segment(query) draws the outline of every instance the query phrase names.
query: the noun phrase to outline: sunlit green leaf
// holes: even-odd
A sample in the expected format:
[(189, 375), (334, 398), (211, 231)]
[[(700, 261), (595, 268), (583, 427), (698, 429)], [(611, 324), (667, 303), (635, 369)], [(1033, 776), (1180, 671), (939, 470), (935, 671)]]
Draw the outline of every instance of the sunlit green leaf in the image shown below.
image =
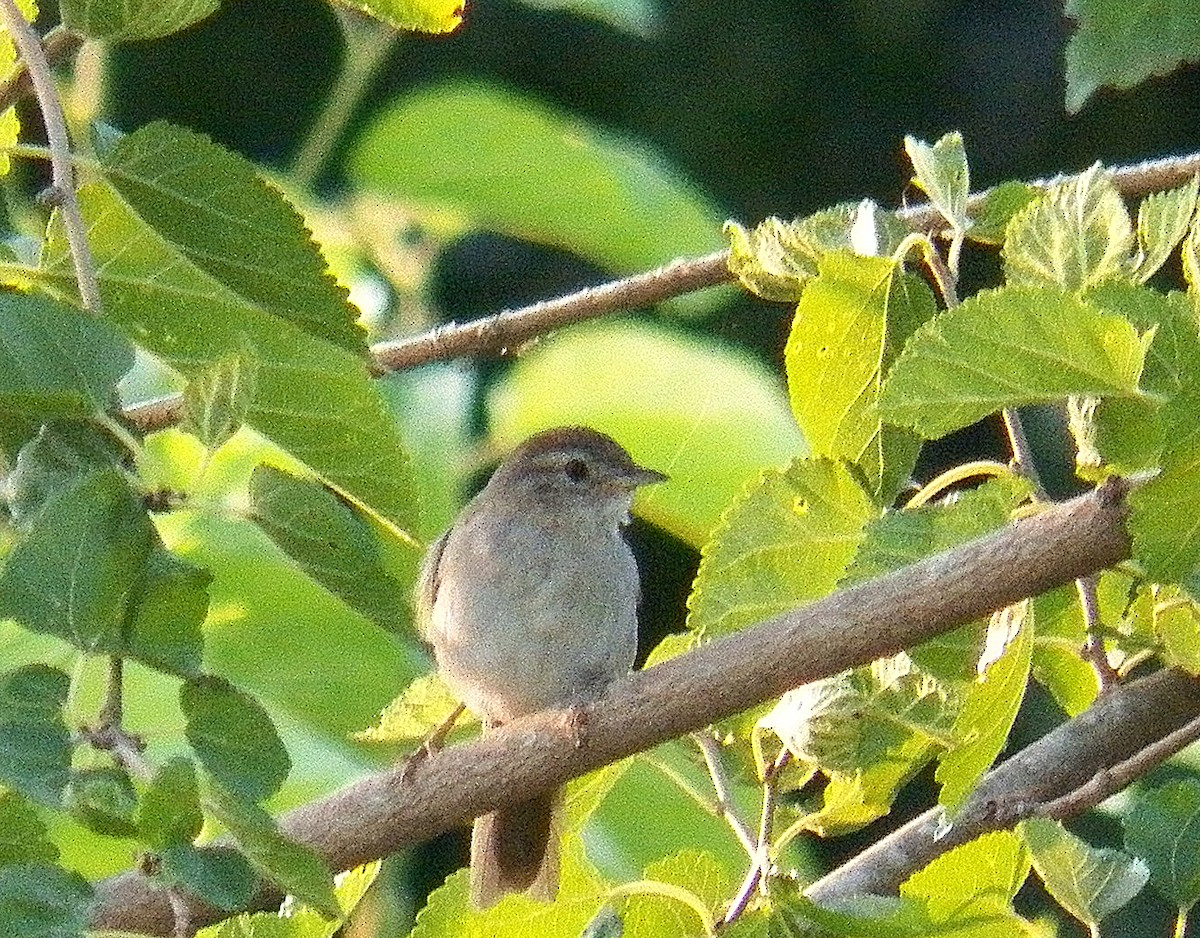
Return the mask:
[(623, 898), (615, 903), (623, 927), (620, 933), (623, 938), (656, 938), (660, 936), (702, 934), (710, 930), (721, 906), (735, 894), (737, 883), (710, 853), (699, 850), (687, 850), (664, 858), (646, 867), (642, 880), (651, 885), (639, 890), (635, 884)]
[(645, 270), (680, 256), (703, 254), (718, 249), (721, 218), (715, 207), (660, 159), (529, 100), (482, 84), (448, 83), (420, 89), (376, 117), (351, 149), (348, 172), (356, 186), (410, 202), (447, 206), (460, 210), (479, 227), (502, 231), (570, 250), (613, 272)]
[(220, 0), (59, 0), (63, 25), (72, 31), (92, 40), (111, 42), (134, 41), (160, 38), (180, 31), (206, 18), (219, 8)]
[(800, 299), (784, 355), (792, 410), (814, 455), (846, 459), (859, 465), (883, 503), (888, 503), (908, 480), (920, 443), (909, 431), (881, 424), (877, 404), (885, 373), (910, 335), (937, 311), (931, 291), (918, 277), (904, 273), (901, 266), (889, 260), (838, 252), (825, 255), (818, 264), (819, 274), (809, 284)]
[(393, 632), (410, 628), (412, 617), (408, 586), (398, 582), (384, 565), (376, 532), (353, 509), (317, 482), (300, 478), (266, 465), (258, 467), (251, 478), (250, 495), (254, 521), (304, 572), (376, 624)]
[(1151, 882), (1157, 890), (1178, 906), (1189, 909), (1200, 897), (1200, 783), (1192, 778), (1171, 783), (1155, 789), (1138, 793), (1130, 810), (1122, 816), (1126, 850), (1143, 860), (1149, 868)]
[(798, 460), (785, 472), (769, 470), (732, 504), (705, 548), (689, 601), (688, 627), (707, 639), (726, 634), (830, 593), (861, 542), (865, 524), (876, 511), (871, 500), (844, 466), (832, 460)]
[(224, 787), (249, 801), (259, 801), (272, 795), (285, 780), (290, 769), (290, 760), (265, 709), (249, 695), (219, 677), (204, 677), (185, 682), (180, 688), (180, 706), (187, 720), (186, 735), (204, 769)]
[(429, 33), (447, 33), (453, 31), (460, 23), (468, 0), (336, 0), (341, 4), (361, 11), (379, 19), (396, 29)]
[(968, 232), (969, 239), (976, 242), (993, 245), (1003, 244), (1009, 221), (1032, 201), (1040, 196), (1039, 190), (1025, 183), (1010, 181), (1001, 184), (987, 191), (980, 202), (972, 211), (972, 224)]
[(905, 149), (914, 170), (914, 182), (927, 196), (932, 204), (953, 228), (964, 231), (970, 224), (966, 211), (967, 198), (969, 194), (969, 172), (961, 133), (956, 131), (947, 134), (931, 145), (910, 135), (905, 137)]
[(70, 739), (62, 714), (70, 682), (65, 673), (43, 665), (35, 664), (0, 673), (0, 781), (26, 797), (46, 805), (57, 806), (68, 782), (71, 757)]
[(1195, 676), (1200, 676), (1200, 611), (1195, 602), (1180, 590), (1169, 587), (1162, 587), (1157, 590), (1154, 619), (1155, 634), (1162, 642), (1161, 654), (1165, 665), (1180, 668)]
[(1197, 207), (1197, 197), (1200, 192), (1200, 176), (1193, 176), (1190, 182), (1173, 190), (1151, 193), (1139, 205), (1137, 224), (1137, 236), (1139, 248), (1136, 271), (1137, 280), (1143, 282), (1159, 269), (1187, 233)]
[(939, 801), (951, 814), (960, 807), (1003, 749), (1024, 696), (1030, 670), (1034, 636), (1032, 615), (1027, 603), (997, 613), (1008, 628), (1011, 636), (1003, 652), (988, 668), (980, 680), (967, 691), (966, 698), (951, 732), (959, 744), (941, 756), (936, 776), (941, 786)]
[[(445, 721), (459, 703), (435, 671), (415, 679), (383, 710), (377, 723), (371, 727), (355, 734), (355, 738), (367, 742), (412, 744), (420, 742)], [(469, 714), (465, 712), (459, 718), (460, 723), (470, 722)]]
[(1200, 9), (1188, 2), (1159, 3), (1154, 0), (1066, 0), (1065, 14), (1077, 21), (1077, 26), (1066, 47), (1066, 108), (1073, 113), (1079, 111), (1098, 88), (1128, 89), (1155, 75), (1167, 74), (1185, 62), (1200, 60)]
[(930, 439), (970, 424), (1005, 407), (1060, 401), (1071, 395), (1136, 395), (1150, 334), (1140, 336), (1126, 320), (1053, 288), (1007, 288), (983, 291), (928, 322), (913, 335), (889, 374), (880, 399), (880, 412), (885, 420), (914, 428)]
[(1111, 278), (1129, 278), (1133, 269), (1134, 229), (1122, 198), (1101, 166), (1097, 164), (1087, 171), (1053, 186), (1013, 218), (1007, 227), (1003, 255), (1006, 281), (1013, 286), (1058, 287), (1067, 291), (1079, 290)]
[[(1037, 626), (1032, 661), (1032, 676), (1048, 690), (1066, 714), (1073, 717), (1087, 709), (1094, 701), (1099, 691), (1098, 677), (1092, 666), (1080, 656), (1086, 640), (1086, 630), (1079, 593), (1075, 583), (1037, 596), (1033, 600)], [(1101, 619), (1112, 610), (1100, 609)]]
[(967, 925), (977, 918), (1007, 917), (1011, 920), (1012, 935), (1021, 921), (1012, 910), (1012, 900), (1029, 874), (1030, 859), (1021, 839), (1009, 830), (985, 834), (941, 855), (900, 885), (901, 898), (924, 900), (929, 917), (940, 925)]
[(1021, 835), (1030, 851), (1032, 864), (1049, 892), (1072, 916), (1093, 929), (1107, 916), (1123, 906), (1143, 889), (1150, 872), (1143, 862), (1118, 850), (1093, 847), (1072, 834), (1056, 821), (1034, 818), (1021, 824)]

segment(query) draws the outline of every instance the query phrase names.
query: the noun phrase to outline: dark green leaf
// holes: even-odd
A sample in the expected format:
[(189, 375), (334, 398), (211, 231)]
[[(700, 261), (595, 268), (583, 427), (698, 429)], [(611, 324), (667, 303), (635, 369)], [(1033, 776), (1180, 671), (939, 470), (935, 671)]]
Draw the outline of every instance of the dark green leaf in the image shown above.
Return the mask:
[(128, 653), (153, 667), (184, 677), (194, 676), (200, 671), (203, 651), (203, 635), (201, 627), (208, 610), (208, 587), (212, 580), (212, 573), (182, 559), (159, 545), (151, 551), (144, 566), (142, 576), (131, 599), (132, 613), (128, 622), (126, 639)]
[(176, 757), (160, 766), (142, 796), (137, 816), (137, 824), (140, 836), (153, 849), (160, 852), (170, 845), (189, 844), (200, 833), (203, 822), (196, 771), (192, 762), (184, 757)]
[(205, 770), (222, 786), (251, 802), (262, 800), (275, 793), (287, 777), (291, 764), (287, 753), (265, 709), (249, 695), (218, 677), (202, 677), (185, 682), (180, 689), (180, 705), (186, 719), (185, 734)]
[[(0, 790), (0, 866), (18, 863), (52, 863), (58, 859), (59, 851), (47, 836), (47, 828), (32, 805), (14, 791)], [(3, 723), (0, 723), (0, 746), (4, 745)]]
[(61, 0), (60, 7), (63, 26), (91, 40), (114, 42), (154, 39), (178, 32), (209, 16), (218, 9), (221, 0)]
[(65, 794), (65, 807), (87, 827), (101, 834), (123, 837), (132, 836), (136, 831), (134, 816), (138, 806), (138, 798), (127, 772), (114, 766), (78, 770), (73, 773)]
[(1021, 832), (1032, 858), (1032, 864), (1051, 896), (1074, 917), (1095, 931), (1101, 920), (1127, 903), (1142, 890), (1150, 873), (1143, 862), (1118, 850), (1094, 847), (1070, 833), (1059, 822), (1034, 818), (1023, 822)]
[(22, 863), (0, 867), (0, 933), (7, 938), (83, 938), (93, 895), (91, 886), (78, 874), (50, 864)]
[(176, 842), (159, 850), (161, 877), (173, 885), (180, 886), (215, 906), (224, 910), (233, 911), (244, 908), (254, 896), (259, 883), (254, 868), (246, 858), (231, 848), (216, 846), (197, 848), (188, 843)]
[(1186, 779), (1138, 794), (1132, 807), (1122, 818), (1126, 850), (1145, 861), (1150, 871), (1150, 880), (1157, 890), (1181, 908), (1189, 908), (1200, 899), (1200, 782), (1194, 779)]
[(253, 164), (202, 135), (159, 120), (123, 137), (104, 161), (106, 177), (130, 209), (185, 258), (235, 296), (263, 312), (289, 322), (314, 337), (324, 339), (360, 356), (365, 354), (365, 333), (357, 324), (357, 311), (348, 301), (345, 289), (335, 282), (301, 217), (276, 189), (260, 178)]
[(205, 799), (206, 807), (228, 828), (251, 863), (263, 874), (275, 882), (287, 892), (330, 918), (339, 918), (341, 911), (334, 890), (332, 874), (322, 859), (309, 849), (286, 838), (266, 811), (217, 784), (210, 784)]
[(112, 407), (116, 382), (134, 365), (133, 346), (108, 322), (82, 315), (78, 310), (44, 298), (9, 292), (0, 293), (0, 318), (5, 326), (0, 332), (0, 413), (34, 416), (42, 420), (53, 417), (88, 418)]
[(97, 469), (122, 467), (126, 460), (124, 451), (108, 436), (89, 424), (60, 422), (43, 424), (35, 437), (20, 448), (15, 465), (6, 482), (7, 503), (15, 524), (22, 528), (27, 527), (42, 508), (50, 499)]
[(860, 466), (882, 503), (889, 503), (908, 480), (920, 443), (909, 431), (882, 425), (877, 406), (884, 375), (911, 334), (937, 312), (933, 295), (923, 282), (890, 260), (836, 252), (825, 255), (818, 264), (819, 275), (810, 282), (801, 297), (786, 348), (785, 359), (792, 410), (814, 455), (846, 459)]
[(970, 223), (966, 211), (967, 199), (970, 191), (968, 166), (961, 134), (956, 131), (945, 135), (932, 145), (911, 136), (905, 136), (905, 149), (914, 168), (914, 182), (928, 197), (931, 203), (954, 229), (965, 231)]
[(1054, 288), (1007, 288), (983, 291), (928, 322), (914, 334), (893, 367), (880, 398), (880, 413), (886, 421), (912, 427), (930, 439), (970, 424), (1005, 407), (1057, 402), (1069, 396), (1136, 395), (1150, 334), (1141, 336), (1123, 319)]
[(210, 450), (216, 450), (234, 435), (247, 418), (255, 391), (258, 365), (252, 350), (248, 349), (239, 354), (225, 355), (207, 364), (192, 375), (184, 391), (185, 418), (181, 428), (192, 433)]
[(501, 231), (571, 250), (606, 269), (618, 272), (648, 269), (677, 257), (708, 253), (718, 248), (721, 218), (715, 206), (643, 147), (635, 148), (524, 98), (481, 84), (447, 83), (418, 90), (375, 118), (352, 147), (348, 170), (354, 185), (410, 203), (450, 206), (469, 216), (478, 227)]
[(1066, 291), (1080, 290), (1111, 278), (1130, 278), (1136, 266), (1131, 253), (1135, 243), (1133, 226), (1121, 196), (1102, 167), (1097, 164), (1086, 172), (1050, 187), (1041, 197), (1012, 218), (1006, 230), (1003, 252), (1006, 282), (1013, 286), (1057, 287)]
[[(411, 471), (394, 422), (373, 386), (363, 356), (340, 349), (302, 329), (319, 327), (306, 320), (302, 325), (254, 298), (254, 290), (271, 291), (275, 270), (245, 296), (214, 278), (220, 275), (255, 277), (254, 264), (239, 273), (224, 268), (237, 265), (216, 257), (214, 270), (202, 269), (187, 252), (197, 246), (175, 241), (147, 224), (115, 190), (100, 182), (82, 187), (79, 194), (83, 215), (89, 223), (106, 316), (185, 376), (224, 356), (252, 349), (259, 366), (256, 391), (249, 415), (249, 424), (311, 467), (347, 496), (402, 533), (413, 525), (418, 512)], [(69, 253), (56, 215), (38, 276), (44, 288), (68, 293), (75, 288)], [(315, 269), (320, 262), (308, 245), (285, 237), (282, 247), (266, 238), (260, 247), (251, 232), (242, 232), (256, 250), (267, 252), (262, 262), (273, 263), (276, 248), (287, 255), (289, 243), (299, 254), (291, 259), (303, 293), (306, 265)], [(200, 225), (190, 208), (175, 202), (175, 189), (164, 193), (152, 189), (148, 199), (181, 216), (167, 222)], [(292, 210), (271, 195), (258, 223), (267, 224), (267, 217)], [(196, 150), (166, 148), (163, 159), (205, 155), (207, 145)], [(197, 234), (198, 243), (221, 234)]]
[(62, 714), (70, 682), (67, 674), (43, 665), (31, 665), (0, 674), (0, 781), (29, 798), (46, 805), (57, 806), (68, 782), (71, 756), (70, 738)]
[(302, 479), (266, 465), (256, 467), (249, 487), (254, 520), (280, 549), (300, 565), (304, 572), (366, 617), (387, 630), (400, 631), (410, 628), (412, 617), (408, 588), (395, 580), (384, 564), (375, 530), (355, 510), (318, 482)]
[(57, 496), (40, 512), (26, 536), (16, 545), (0, 576), (0, 610), (31, 630), (57, 635), (87, 652), (117, 652), (124, 648), (123, 631), (131, 592), (135, 589), (155, 536), (146, 510), (118, 471), (100, 469)]
[(536, 9), (551, 9), (568, 11), (576, 15), (604, 22), (619, 30), (647, 39), (654, 38), (661, 15), (661, 10), (655, 0), (521, 0), (524, 5)]
[(1155, 0), (1066, 0), (1065, 13), (1079, 23), (1066, 48), (1066, 107), (1071, 113), (1078, 112), (1099, 87), (1128, 89), (1155, 75), (1166, 74), (1185, 62), (1200, 59), (1200, 8), (1189, 2), (1160, 3)]
[(798, 460), (785, 472), (769, 470), (731, 505), (702, 552), (702, 558), (689, 601), (688, 627), (708, 639), (729, 633), (831, 592), (862, 541), (864, 526), (876, 510), (868, 496), (844, 466), (830, 459)]

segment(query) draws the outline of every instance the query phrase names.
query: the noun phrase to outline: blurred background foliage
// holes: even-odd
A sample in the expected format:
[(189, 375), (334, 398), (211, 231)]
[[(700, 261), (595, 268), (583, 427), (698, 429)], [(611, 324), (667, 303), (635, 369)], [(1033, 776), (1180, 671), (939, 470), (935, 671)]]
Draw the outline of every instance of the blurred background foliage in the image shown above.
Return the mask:
[[(75, 104), (125, 131), (162, 117), (204, 133), (267, 167), (299, 201), (378, 339), (413, 333), (441, 321), (470, 319), (721, 247), (720, 222), (803, 215), (830, 204), (870, 197), (889, 207), (912, 198), (902, 144), (905, 133), (931, 140), (958, 128), (966, 140), (975, 187), (1192, 150), (1200, 143), (1200, 68), (1183, 69), (1124, 92), (1101, 91), (1073, 115), (1066, 113), (1064, 49), (1071, 25), (1055, 3), (990, 0), (846, 0), (842, 2), (685, 0), (561, 3), (474, 0), (453, 35), (387, 37), (359, 22), (343, 33), (332, 8), (318, 0), (229, 0), (215, 16), (174, 37), (87, 54), (76, 66)], [(423, 538), (435, 537), (503, 449), (540, 426), (581, 420), (616, 434), (642, 460), (678, 480), (640, 505), (634, 535), (647, 577), (643, 652), (681, 625), (698, 549), (725, 504), (763, 467), (785, 465), (803, 446), (789, 414), (779, 365), (792, 310), (721, 287), (648, 311), (562, 332), (515, 357), (423, 368), (383, 379), (383, 391), (405, 434), (424, 496)], [(308, 800), (393, 756), (350, 740), (428, 660), (414, 639), (386, 635), (298, 573), (258, 530), (240, 520), (249, 474), (265, 446), (244, 432), (208, 461), (182, 433), (171, 430), (151, 440), (143, 473), (192, 496), (192, 503), (160, 524), (169, 545), (215, 572), (205, 666), (259, 695), (278, 722), (295, 765), (278, 807)], [(658, 857), (692, 845), (711, 848), (740, 877), (741, 852), (722, 823), (702, 813), (676, 783), (681, 773), (703, 791), (707, 783), (685, 746), (675, 744), (636, 761), (589, 827), (588, 848), (604, 873), (627, 878)], [(395, 859), (349, 933), (393, 935), (466, 851), (463, 837), (450, 837)], [(129, 722), (168, 756), (181, 731), (155, 700), (175, 692), (174, 679), (134, 669)], [(968, 454), (1007, 455), (986, 425), (930, 450), (917, 468), (921, 479)], [(1047, 481), (1061, 493), (1071, 484), (1055, 417), (1031, 414)], [(25, 633), (0, 625), (5, 659), (80, 665), (52, 640)], [(129, 857), (79, 832), (67, 861), (95, 877), (128, 866)], [(360, 76), (366, 93), (328, 134), (319, 119), (330, 95), (344, 95), (339, 76)], [(876, 824), (852, 838), (792, 858), (809, 870), (834, 862), (881, 834)], [(996, 277), (997, 257), (981, 251), (966, 258), (964, 294)], [(1013, 744), (1040, 732), (1059, 715), (1035, 695)], [(77, 682), (79, 713), (95, 709), (99, 672)]]

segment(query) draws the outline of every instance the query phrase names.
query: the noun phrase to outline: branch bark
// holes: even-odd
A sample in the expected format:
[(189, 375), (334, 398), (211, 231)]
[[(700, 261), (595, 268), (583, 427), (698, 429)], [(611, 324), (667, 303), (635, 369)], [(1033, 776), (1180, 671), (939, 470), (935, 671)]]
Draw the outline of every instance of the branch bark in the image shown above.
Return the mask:
[[(534, 715), (470, 743), (446, 749), (404, 776), (400, 768), (375, 774), (284, 816), (280, 824), (288, 835), (316, 850), (335, 869), (349, 868), (425, 840), (475, 816), (560, 785), (574, 777), (725, 718), (774, 697), (791, 688), (891, 654), (1005, 606), (1120, 562), (1129, 556), (1130, 545), (1123, 526), (1125, 484), (1112, 479), (1096, 491), (1018, 521), (989, 536), (713, 642), (693, 652), (615, 683), (605, 696), (585, 710), (582, 745), (576, 745), (579, 723), (555, 711)], [(173, 916), (166, 893), (140, 874), (130, 871), (99, 884), (91, 927), (169, 934)], [(197, 903), (191, 907), (192, 921), (204, 925), (229, 914)], [(255, 907), (267, 907), (279, 898), (264, 891)]]

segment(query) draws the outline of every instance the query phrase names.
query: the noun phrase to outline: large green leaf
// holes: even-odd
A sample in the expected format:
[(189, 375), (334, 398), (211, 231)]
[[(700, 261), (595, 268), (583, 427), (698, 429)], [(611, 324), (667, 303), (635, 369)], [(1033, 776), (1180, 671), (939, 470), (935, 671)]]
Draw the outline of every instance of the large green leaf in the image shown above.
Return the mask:
[(620, 916), (622, 938), (657, 938), (668, 935), (709, 934), (723, 907), (736, 893), (737, 883), (711, 853), (691, 848), (663, 858), (646, 866), (642, 879), (649, 887), (643, 891), (634, 886), (615, 904)]
[(7, 938), (82, 938), (93, 896), (91, 886), (77, 873), (46, 863), (19, 863), (0, 867), (0, 933)]
[[(251, 425), (322, 475), (329, 483), (394, 527), (407, 531), (417, 514), (409, 464), (393, 422), (378, 396), (362, 358), (306, 333), (291, 321), (245, 295), (241, 295), (192, 263), (187, 251), (200, 249), (171, 239), (171, 229), (161, 233), (139, 216), (117, 191), (101, 183), (81, 188), (80, 199), (99, 269), (105, 314), (136, 340), (185, 374), (196, 374), (221, 358), (251, 349), (258, 363), (256, 392), (247, 417)], [(71, 291), (74, 279), (60, 227), (54, 224), (38, 276), (47, 288)], [(172, 212), (180, 211), (174, 191), (151, 190), (149, 202), (161, 198)], [(251, 275), (229, 262), (216, 271), (231, 278)]]
[(688, 627), (706, 639), (734, 631), (832, 592), (862, 540), (865, 524), (877, 512), (871, 500), (845, 466), (831, 459), (798, 460), (785, 472), (769, 469), (730, 507), (702, 552), (702, 558), (689, 601)]
[(1070, 112), (1077, 112), (1099, 87), (1128, 89), (1155, 75), (1165, 74), (1185, 62), (1200, 59), (1200, 8), (1188, 0), (1066, 0), (1065, 13), (1079, 23), (1066, 48), (1066, 106)]
[(71, 751), (69, 736), (62, 714), (70, 679), (61, 671), (42, 665), (34, 664), (0, 674), (0, 781), (27, 797), (44, 804), (58, 805), (69, 778)]
[(581, 123), (514, 94), (483, 85), (451, 83), (422, 89), (387, 109), (369, 125), (350, 151), (349, 172), (355, 185), (405, 201), (453, 207), (482, 227), (500, 230), (571, 250), (614, 272), (646, 270), (676, 257), (707, 253), (720, 247), (721, 218), (714, 206), (645, 149), (613, 140)]
[(885, 373), (912, 332), (936, 313), (933, 295), (919, 278), (904, 273), (901, 266), (889, 260), (838, 252), (825, 255), (818, 263), (819, 274), (807, 286), (800, 299), (785, 352), (791, 408), (814, 455), (842, 458), (859, 465), (883, 503), (888, 503), (908, 480), (920, 443), (910, 432), (881, 424), (877, 404)]
[[(1030, 858), (1020, 839), (1011, 831), (999, 831), (985, 834), (941, 855), (900, 885), (901, 898), (923, 900), (929, 917), (943, 928), (960, 926), (951, 933), (964, 937), (979, 935), (1024, 934), (1017, 929), (1021, 921), (1013, 912), (1012, 900), (1029, 874)], [(1009, 919), (1008, 929), (1000, 930), (981, 928), (978, 932), (970, 929), (973, 922), (980, 926), (997, 917)]]
[(318, 483), (301, 479), (266, 465), (257, 468), (251, 480), (250, 494), (254, 520), (275, 543), (308, 575), (379, 626), (394, 631), (409, 628), (412, 618), (408, 586), (397, 581), (383, 564), (376, 532), (347, 505)]
[(630, 321), (579, 327), (547, 339), (515, 365), (488, 395), (491, 435), (498, 451), (508, 450), (536, 431), (559, 425), (582, 424), (610, 434), (623, 444), (639, 463), (669, 474), (670, 482), (643, 490), (635, 504), (635, 512), (698, 548), (733, 497), (764, 468), (785, 465), (805, 449), (776, 378), (752, 358), (668, 330)]
[(182, 684), (180, 691), (180, 705), (187, 721), (186, 736), (205, 770), (226, 789), (250, 801), (260, 801), (274, 794), (284, 782), (291, 767), (290, 759), (265, 709), (249, 695), (220, 678), (204, 677)]
[(357, 355), (366, 355), (365, 331), (355, 323), (359, 312), (348, 302), (346, 289), (336, 283), (297, 210), (259, 176), (252, 163), (199, 134), (159, 120), (121, 138), (103, 158), (104, 176), (129, 208), (186, 260), (254, 308), (293, 324), (314, 337), (329, 341)]
[(56, 417), (86, 418), (108, 411), (115, 402), (115, 384), (134, 364), (133, 346), (112, 324), (79, 314), (78, 310), (45, 298), (5, 292), (0, 297), (0, 414), (32, 416), (44, 420)]
[(114, 42), (155, 39), (178, 32), (209, 16), (218, 9), (221, 0), (61, 0), (59, 6), (63, 24), (72, 31), (92, 40)]
[(1136, 396), (1146, 350), (1153, 334), (1140, 335), (1127, 321), (1059, 289), (1023, 287), (982, 291), (927, 323), (914, 334), (889, 375), (880, 399), (880, 412), (885, 420), (912, 427), (926, 437), (937, 437), (970, 424), (1005, 407), (1061, 401), (1069, 396)]
[(1191, 908), (1200, 898), (1200, 783), (1193, 778), (1165, 785), (1138, 795), (1131, 809), (1122, 817), (1126, 849), (1144, 861), (1149, 868), (1151, 882), (1156, 889), (1181, 908)]
[(1143, 862), (1118, 850), (1094, 847), (1067, 831), (1059, 822), (1034, 817), (1022, 823), (1021, 834), (1030, 851), (1033, 866), (1054, 899), (1095, 934), (1099, 923), (1110, 914), (1123, 906), (1143, 889), (1150, 872)]
[(56, 635), (89, 652), (115, 652), (125, 650), (125, 627), (130, 601), (151, 550), (154, 536), (151, 522), (142, 504), (132, 493), (126, 480), (116, 470), (99, 470), (53, 499), (38, 515), (28, 533), (17, 543), (0, 575), (0, 610), (29, 629)]

